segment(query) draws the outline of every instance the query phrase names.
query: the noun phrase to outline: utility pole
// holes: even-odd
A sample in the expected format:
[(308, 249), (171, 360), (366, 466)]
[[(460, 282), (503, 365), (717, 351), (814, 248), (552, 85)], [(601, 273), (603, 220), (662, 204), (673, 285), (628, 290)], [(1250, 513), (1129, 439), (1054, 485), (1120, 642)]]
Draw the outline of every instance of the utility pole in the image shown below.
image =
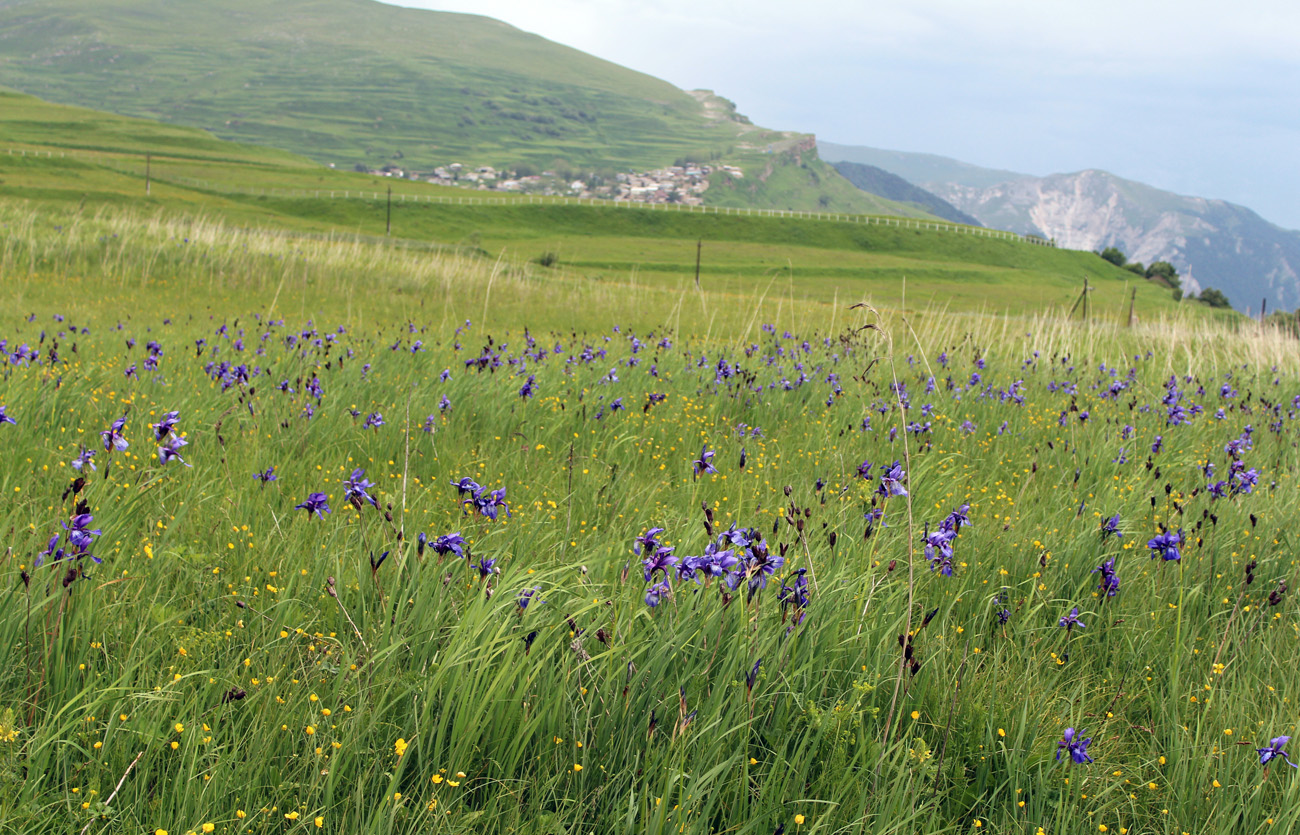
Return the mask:
[(386, 236), (391, 235), (391, 213), (392, 203), (391, 201), (392, 189), (390, 184), (387, 189), (387, 200), (386, 223)]
[(697, 240), (697, 256), (695, 270), (695, 282), (698, 290), (700, 287), (700, 269), (701, 261), (702, 239)]
[(145, 184), (146, 196), (150, 195), (151, 189), (151, 154), (146, 151), (146, 171)]

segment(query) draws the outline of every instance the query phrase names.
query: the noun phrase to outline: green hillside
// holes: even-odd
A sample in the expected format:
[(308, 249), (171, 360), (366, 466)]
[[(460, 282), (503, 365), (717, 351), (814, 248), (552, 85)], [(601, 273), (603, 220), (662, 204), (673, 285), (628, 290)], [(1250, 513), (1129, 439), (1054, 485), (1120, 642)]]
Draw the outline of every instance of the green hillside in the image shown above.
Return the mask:
[[(345, 235), (407, 247), (451, 249), (533, 266), (538, 276), (673, 289), (693, 287), (697, 244), (701, 254), (701, 280), (710, 291), (747, 295), (763, 291), (819, 303), (853, 298), (893, 307), (1019, 312), (1069, 309), (1089, 279), (1093, 315), (1124, 319), (1134, 277), (1093, 254), (983, 237), (989, 232), (864, 215), (834, 214), (835, 220), (769, 216), (720, 208), (693, 211), (538, 198), (511, 198), (330, 169), (281, 151), (221, 141), (201, 131), (45, 102), (0, 90), (0, 195), (30, 202), (45, 217), (78, 217), (101, 211), (163, 212), (308, 235)], [(1166, 291), (1138, 281), (1135, 309), (1141, 317), (1174, 310)], [(817, 167), (797, 160), (757, 187), (798, 189), (789, 172), (816, 178)]]
[[(859, 194), (817, 158), (809, 136), (755, 127), (724, 99), (700, 90), (692, 95), (660, 80), (480, 16), (401, 8), (369, 0), (284, 0), (272, 4), (250, 0), (107, 0), (90, 4), (73, 0), (10, 0), (0, 3), (0, 84), (51, 100), (207, 129), (221, 138), (284, 148), (342, 168), (391, 166), (422, 173), (447, 164), (602, 174), (658, 168), (679, 160), (722, 161), (740, 165), (757, 178), (745, 189), (710, 199), (770, 207), (925, 215), (917, 208)], [(804, 154), (789, 153), (799, 143), (809, 148)]]

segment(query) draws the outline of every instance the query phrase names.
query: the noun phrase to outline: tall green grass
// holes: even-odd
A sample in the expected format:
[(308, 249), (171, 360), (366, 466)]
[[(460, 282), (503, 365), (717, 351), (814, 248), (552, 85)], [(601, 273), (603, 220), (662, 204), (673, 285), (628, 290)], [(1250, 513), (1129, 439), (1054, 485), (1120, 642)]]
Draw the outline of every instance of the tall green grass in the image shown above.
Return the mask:
[[(18, 425), (0, 425), (0, 527), (5, 533), (0, 607), (0, 822), (14, 832), (303, 832), (477, 832), (1218, 832), (1288, 831), (1298, 823), (1296, 777), (1281, 759), (1261, 768), (1254, 748), (1295, 729), (1297, 629), (1294, 588), (1296, 343), (1276, 332), (1176, 317), (1127, 329), (1045, 316), (897, 313), (809, 301), (761, 287), (743, 295), (589, 280), (462, 251), (241, 229), (202, 219), (108, 213), (54, 216), (10, 204), (0, 218), (0, 340), (40, 352), (41, 362), (4, 360), (0, 402)], [(788, 561), (756, 595), (682, 581), (652, 609), (632, 541), (653, 525), (679, 556), (702, 553), (705, 506), (716, 530), (754, 526)], [(1252, 494), (1211, 501), (1201, 469), (1207, 459), (1227, 473), (1224, 445), (1250, 424), (1259, 485)], [(81, 499), (94, 517), (102, 565), (35, 560)], [(961, 503), (971, 504), (950, 578), (928, 570), (921, 536)], [(492, 520), (467, 512), (451, 483), (467, 475), (489, 490), (505, 486), (512, 514)], [(177, 409), (186, 463), (160, 464), (150, 424)], [(1171, 428), (1161, 401), (1170, 375), (1206, 413)], [(1149, 561), (1145, 544), (1163, 524), (1186, 532), (1182, 562)], [(1093, 764), (1055, 762), (1064, 728), (1087, 729)], [(518, 359), (530, 336), (547, 356), (479, 372), (464, 363), (485, 350)], [(466, 537), (472, 559), (417, 551), (417, 533)], [(806, 616), (777, 599), (797, 568), (810, 570)], [(341, 482), (363, 467), (379, 507), (347, 505)], [(899, 460), (909, 496), (876, 497), (878, 466)], [(1117, 556), (1121, 593), (1100, 598), (1093, 567)], [(98, 434), (125, 413), (129, 450), (105, 453)], [(293, 508), (312, 492), (327, 492), (332, 513), (319, 520)], [(77, 493), (70, 464), (82, 445), (100, 450)], [(220, 362), (263, 369), (222, 388)], [(718, 474), (692, 474), (702, 446), (714, 451)], [(1119, 512), (1124, 538), (1102, 541), (1099, 524)], [(1068, 631), (1056, 624), (1075, 605), (1087, 627)], [(143, 368), (149, 340), (162, 346), (156, 370)], [(719, 359), (753, 373), (717, 379)], [(1023, 406), (998, 395), (1023, 379)], [(501, 570), (484, 578), (472, 566), (487, 557)], [(905, 384), (912, 405), (903, 413), (893, 383)], [(1137, 369), (1116, 399), (1100, 394)], [(277, 480), (264, 486), (252, 477), (274, 464)], [(314, 374), (325, 389), (319, 404), (306, 390)], [(1074, 395), (1046, 386), (1075, 380)], [(518, 393), (534, 374), (536, 397)]]

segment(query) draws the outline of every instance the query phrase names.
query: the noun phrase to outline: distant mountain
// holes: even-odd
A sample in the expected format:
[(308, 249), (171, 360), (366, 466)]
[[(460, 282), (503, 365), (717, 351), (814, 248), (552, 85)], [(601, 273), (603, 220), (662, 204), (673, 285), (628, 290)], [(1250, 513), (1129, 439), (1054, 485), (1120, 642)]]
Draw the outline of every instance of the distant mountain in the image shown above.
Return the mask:
[(786, 208), (920, 214), (855, 190), (818, 158), (810, 135), (754, 127), (728, 100), (705, 91), (688, 93), (664, 81), (481, 16), (405, 8), (363, 0), (0, 0), (0, 84), (49, 100), (207, 129), (223, 139), (270, 145), (343, 167), (394, 168), (425, 173), (446, 164), (603, 175), (709, 161), (736, 162), (752, 175), (742, 186), (719, 176), (727, 201)]
[(900, 177), (915, 185), (930, 183), (955, 183), (979, 187), (990, 186), (1027, 176), (1019, 173), (981, 167), (938, 155), (885, 150), (866, 147), (841, 145), (819, 140), (818, 147), (823, 159), (833, 163), (843, 161), (875, 166)]
[(862, 190), (894, 201), (916, 204), (935, 216), (956, 223), (978, 226), (982, 225), (976, 218), (962, 212), (932, 193), (912, 184), (903, 178), (875, 166), (852, 162), (837, 162), (832, 165), (844, 178)]
[(1178, 195), (1097, 170), (1040, 177), (978, 167), (939, 156), (819, 143), (823, 157), (832, 161), (867, 161), (918, 185), (991, 227), (1054, 239), (1060, 247), (1098, 251), (1114, 245), (1135, 262), (1169, 261), (1179, 270), (1188, 293), (1212, 286), (1224, 292), (1237, 310), (1258, 312), (1264, 298), (1270, 309), (1300, 309), (1300, 233), (1271, 224), (1249, 209), (1224, 201)]

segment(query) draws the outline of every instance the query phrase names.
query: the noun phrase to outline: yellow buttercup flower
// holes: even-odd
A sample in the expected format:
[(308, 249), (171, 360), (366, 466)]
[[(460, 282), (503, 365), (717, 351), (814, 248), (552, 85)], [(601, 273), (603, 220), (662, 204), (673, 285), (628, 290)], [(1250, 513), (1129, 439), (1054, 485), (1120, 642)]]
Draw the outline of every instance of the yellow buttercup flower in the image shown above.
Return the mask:
[(404, 738), (399, 738), (395, 743), (395, 752), (398, 757), (403, 756), (408, 746), (408, 744)]

